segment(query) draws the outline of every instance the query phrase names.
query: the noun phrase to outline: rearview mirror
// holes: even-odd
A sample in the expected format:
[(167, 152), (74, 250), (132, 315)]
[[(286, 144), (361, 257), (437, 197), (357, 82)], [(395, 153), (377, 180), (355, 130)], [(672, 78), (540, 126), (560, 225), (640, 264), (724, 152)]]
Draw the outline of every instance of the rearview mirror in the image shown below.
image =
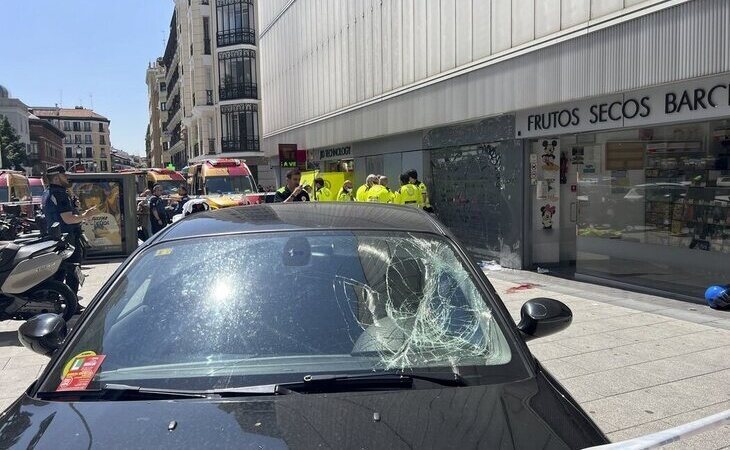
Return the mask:
[(536, 298), (528, 301), (521, 307), (521, 319), (517, 326), (526, 341), (533, 339), (547, 336), (563, 330), (571, 324), (572, 320), (572, 312), (566, 305), (559, 301), (548, 298)]
[(19, 339), (23, 346), (34, 352), (45, 356), (49, 356), (61, 346), (66, 337), (67, 333), (66, 323), (61, 316), (51, 313), (46, 313), (35, 316), (24, 323), (19, 327), (18, 334)]

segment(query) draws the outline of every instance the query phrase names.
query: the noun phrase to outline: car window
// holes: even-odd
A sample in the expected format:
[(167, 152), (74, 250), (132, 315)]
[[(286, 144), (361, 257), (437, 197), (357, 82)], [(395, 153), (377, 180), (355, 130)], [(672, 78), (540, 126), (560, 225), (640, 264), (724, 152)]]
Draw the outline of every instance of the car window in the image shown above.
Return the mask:
[[(291, 233), (195, 239), (159, 245), (146, 250), (123, 275), (99, 308), (93, 311), (73, 344), (58, 361), (65, 363), (79, 353), (90, 351), (105, 355), (104, 363), (94, 382), (121, 382), (139, 385), (206, 388), (267, 382), (272, 378), (294, 379), (303, 374), (339, 371), (349, 372), (442, 367), (483, 368), (493, 375), (512, 376), (513, 351), (498, 324), (486, 298), (448, 240), (432, 235), (325, 232), (316, 235)], [(61, 379), (58, 367), (45, 382), (41, 390), (54, 390)]]

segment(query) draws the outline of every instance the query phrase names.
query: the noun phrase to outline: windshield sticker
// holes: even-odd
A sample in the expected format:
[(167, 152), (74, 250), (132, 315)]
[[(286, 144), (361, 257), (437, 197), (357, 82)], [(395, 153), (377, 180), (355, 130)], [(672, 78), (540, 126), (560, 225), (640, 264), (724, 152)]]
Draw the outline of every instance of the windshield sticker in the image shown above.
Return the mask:
[(163, 249), (160, 249), (155, 252), (155, 256), (166, 256), (172, 254), (173, 250), (172, 248), (167, 248)]
[(75, 358), (68, 372), (61, 382), (56, 390), (57, 392), (66, 391), (72, 391), (85, 390), (99, 369), (105, 358), (105, 355), (88, 355)]
[(87, 356), (94, 356), (97, 354), (93, 351), (85, 351), (76, 355), (70, 359), (68, 361), (65, 365), (62, 371), (61, 379), (64, 379), (72, 368), (77, 366), (79, 364), (83, 363), (83, 358)]

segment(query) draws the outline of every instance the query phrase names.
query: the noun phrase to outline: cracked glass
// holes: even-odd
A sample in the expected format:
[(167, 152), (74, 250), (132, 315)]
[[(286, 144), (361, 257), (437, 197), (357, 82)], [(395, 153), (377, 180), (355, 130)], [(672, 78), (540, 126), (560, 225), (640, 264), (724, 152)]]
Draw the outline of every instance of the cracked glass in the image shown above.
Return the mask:
[[(157, 387), (214, 388), (296, 380), (305, 374), (385, 371), (434, 370), (474, 373), (474, 367), (498, 371), (513, 360), (513, 354), (486, 296), (449, 240), (430, 234), (364, 232), (281, 233), (194, 239), (155, 246), (142, 253), (118, 281), (101, 305), (95, 310), (59, 363), (60, 367), (80, 352), (90, 351), (107, 356), (90, 389), (107, 381)], [(54, 390), (61, 378), (57, 367), (41, 390)]]

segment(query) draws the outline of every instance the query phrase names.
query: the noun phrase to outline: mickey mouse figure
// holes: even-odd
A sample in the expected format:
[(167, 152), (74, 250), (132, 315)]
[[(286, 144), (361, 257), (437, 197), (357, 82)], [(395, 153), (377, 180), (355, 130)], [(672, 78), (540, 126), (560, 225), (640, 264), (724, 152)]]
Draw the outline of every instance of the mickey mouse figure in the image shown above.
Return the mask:
[(552, 229), (553, 225), (553, 217), (556, 211), (555, 205), (546, 204), (540, 208), (542, 219), (543, 229)]
[(553, 140), (549, 143), (547, 139), (542, 142), (543, 149), (543, 153), (541, 157), (543, 162), (543, 170), (548, 171), (556, 171), (560, 168), (555, 162), (556, 157), (555, 153), (557, 145), (558, 145), (557, 140)]

